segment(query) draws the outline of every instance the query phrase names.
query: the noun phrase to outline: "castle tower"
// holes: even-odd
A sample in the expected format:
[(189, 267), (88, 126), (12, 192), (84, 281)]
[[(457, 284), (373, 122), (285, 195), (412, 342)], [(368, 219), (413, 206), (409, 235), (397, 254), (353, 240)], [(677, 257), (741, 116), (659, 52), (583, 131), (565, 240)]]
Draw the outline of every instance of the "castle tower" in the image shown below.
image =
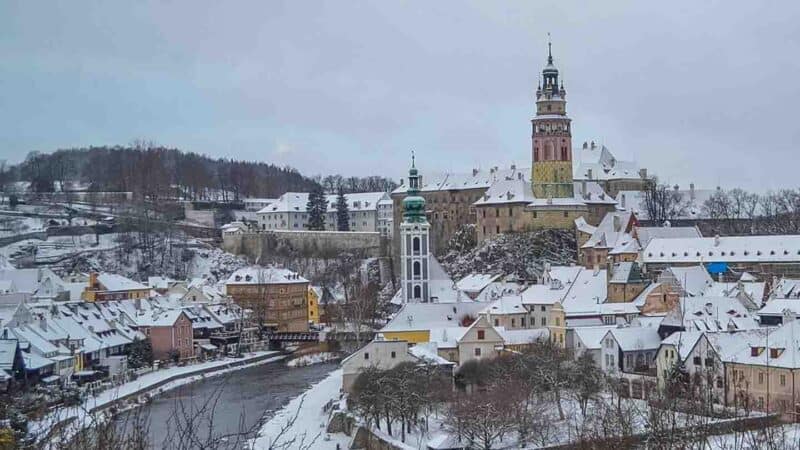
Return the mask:
[(559, 86), (559, 70), (554, 66), (550, 42), (548, 42), (548, 61), (542, 73), (542, 80), (536, 91), (536, 115), (532, 120), (532, 186), (534, 197), (541, 199), (573, 197), (573, 174), (570, 118), (566, 114), (566, 92), (562, 81)]
[(425, 214), (425, 199), (419, 195), (420, 181), (412, 153), (412, 166), (409, 171), (407, 195), (403, 200), (403, 220), (400, 225), (401, 263), (402, 286), (403, 302), (428, 302), (430, 298), (429, 282), (430, 278), (430, 245), (429, 237), (430, 227)]

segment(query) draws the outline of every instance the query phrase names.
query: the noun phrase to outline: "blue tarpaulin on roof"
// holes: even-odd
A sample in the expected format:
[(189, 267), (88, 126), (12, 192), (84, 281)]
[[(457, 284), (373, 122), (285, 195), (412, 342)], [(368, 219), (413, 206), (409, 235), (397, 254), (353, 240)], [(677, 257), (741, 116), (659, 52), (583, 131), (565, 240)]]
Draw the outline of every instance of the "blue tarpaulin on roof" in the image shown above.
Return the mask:
[(711, 274), (715, 274), (724, 273), (728, 271), (728, 263), (724, 262), (715, 262), (711, 263), (708, 263), (706, 267), (710, 275)]

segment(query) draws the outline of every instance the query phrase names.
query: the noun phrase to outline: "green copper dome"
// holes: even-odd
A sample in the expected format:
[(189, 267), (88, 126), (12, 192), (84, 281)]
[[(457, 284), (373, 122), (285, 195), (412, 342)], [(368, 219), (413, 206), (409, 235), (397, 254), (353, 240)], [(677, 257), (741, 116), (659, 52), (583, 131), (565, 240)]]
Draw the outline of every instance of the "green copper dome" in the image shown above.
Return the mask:
[(412, 154), (412, 165), (409, 171), (407, 196), (403, 200), (403, 216), (405, 222), (426, 222), (425, 209), (425, 199), (419, 195), (419, 179), (418, 172), (416, 168), (413, 153)]

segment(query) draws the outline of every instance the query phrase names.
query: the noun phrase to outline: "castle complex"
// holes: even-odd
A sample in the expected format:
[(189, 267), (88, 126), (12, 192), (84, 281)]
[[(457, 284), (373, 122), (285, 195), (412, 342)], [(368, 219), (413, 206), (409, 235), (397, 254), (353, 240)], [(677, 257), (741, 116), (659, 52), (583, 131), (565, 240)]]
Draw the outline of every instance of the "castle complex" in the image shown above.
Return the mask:
[[(519, 168), (513, 165), (507, 169), (493, 167), (488, 170), (473, 169), (471, 173), (451, 173), (416, 175), (416, 195), (426, 200), (425, 212), (430, 222), (429, 242), (432, 254), (441, 254), (446, 248), (449, 240), (460, 227), (474, 223), (478, 241), (503, 233), (549, 228), (572, 229), (579, 218), (592, 226), (597, 226), (607, 213), (618, 209), (616, 197), (620, 191), (642, 191), (647, 183), (647, 172), (632, 162), (617, 160), (608, 148), (593, 141), (573, 150), (572, 143), (572, 124), (566, 110), (566, 90), (554, 62), (552, 47), (548, 42), (547, 61), (535, 93), (535, 114), (531, 121), (531, 168)], [(408, 184), (403, 183), (391, 195), (393, 205), (394, 233), (398, 236), (404, 212), (403, 200), (412, 188), (410, 178)], [(395, 240), (395, 254), (400, 255), (400, 240)], [(572, 155), (578, 155), (579, 160), (575, 162)]]

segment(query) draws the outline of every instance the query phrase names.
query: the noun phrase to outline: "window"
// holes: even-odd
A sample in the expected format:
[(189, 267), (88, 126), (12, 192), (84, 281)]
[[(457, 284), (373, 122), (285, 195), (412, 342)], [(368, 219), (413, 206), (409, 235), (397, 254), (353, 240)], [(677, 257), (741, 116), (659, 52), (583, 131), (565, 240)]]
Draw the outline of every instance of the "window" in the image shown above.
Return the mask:
[(494, 326), (499, 326), (499, 319), (495, 318), (494, 321)]
[(560, 326), (560, 318), (556, 318), (555, 321), (555, 326)]
[(415, 253), (419, 253), (420, 251), (420, 241), (419, 237), (414, 237), (412, 241), (412, 246), (414, 254)]
[(481, 355), (481, 348), (475, 348), (474, 350), (474, 354), (476, 357), (480, 357)]
[(527, 318), (523, 317), (520, 319), (521, 325), (521, 327), (525, 327), (526, 325), (526, 319)]
[(477, 339), (480, 340), (484, 340), (485, 338), (485, 330), (478, 330), (477, 333)]
[(513, 208), (509, 207), (508, 212), (509, 217), (512, 217), (513, 215)]
[(413, 274), (415, 277), (419, 277), (421, 274), (421, 265), (419, 261), (415, 261), (413, 264)]
[(499, 234), (500, 232), (500, 228), (498, 224), (496, 227), (496, 233)]
[(369, 353), (367, 352), (364, 353), (364, 358), (365, 360), (369, 360)]
[(781, 386), (785, 386), (786, 384), (786, 376), (782, 374), (781, 376), (780, 374), (780, 384)]
[(541, 311), (544, 312), (546, 311), (546, 308), (543, 304), (540, 308)]
[(421, 287), (419, 286), (414, 286), (414, 298), (418, 298), (417, 299), (421, 298)]
[(758, 375), (758, 383), (760, 384), (764, 384), (764, 374), (763, 372), (759, 372)]
[(517, 319), (513, 318), (511, 320), (511, 326), (514, 327), (516, 326), (516, 320)]
[(500, 217), (500, 209), (498, 208), (496, 208), (496, 217)]
[(541, 320), (541, 324), (542, 326), (546, 326), (547, 321), (545, 317), (542, 317)]
[(391, 353), (391, 358), (394, 358), (392, 359), (396, 358), (396, 353), (397, 352), (393, 351)]
[(695, 366), (701, 366), (701, 357), (697, 356), (696, 355), (693, 359), (693, 362)]
[(568, 211), (564, 210), (566, 211), (563, 211), (563, 217), (567, 218), (568, 216)]

